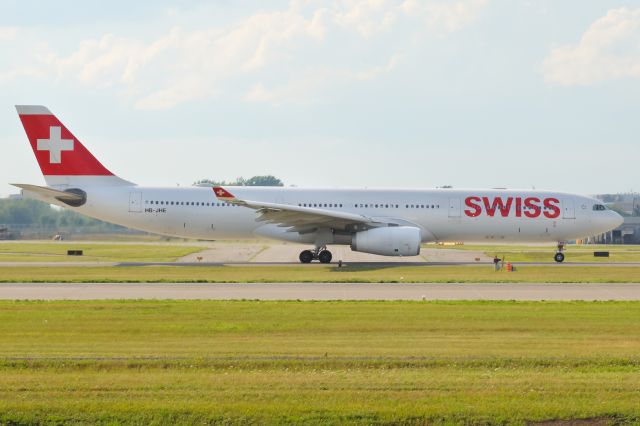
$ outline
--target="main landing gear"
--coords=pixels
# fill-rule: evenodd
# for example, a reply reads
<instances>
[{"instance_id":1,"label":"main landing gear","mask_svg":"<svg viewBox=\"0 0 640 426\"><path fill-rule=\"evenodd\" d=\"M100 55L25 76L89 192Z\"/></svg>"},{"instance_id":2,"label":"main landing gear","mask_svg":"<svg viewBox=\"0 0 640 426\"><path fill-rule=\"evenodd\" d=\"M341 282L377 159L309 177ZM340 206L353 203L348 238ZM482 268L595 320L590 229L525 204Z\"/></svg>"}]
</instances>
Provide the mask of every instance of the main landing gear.
<instances>
[{"instance_id":1,"label":"main landing gear","mask_svg":"<svg viewBox=\"0 0 640 426\"><path fill-rule=\"evenodd\" d=\"M563 255L564 247L564 243L558 243L557 250L556 254L554 255L554 259L557 263L561 263L564 261L565 257L564 253Z\"/></svg>"},{"instance_id":2,"label":"main landing gear","mask_svg":"<svg viewBox=\"0 0 640 426\"><path fill-rule=\"evenodd\" d=\"M319 247L313 250L305 250L300 253L299 257L300 263L309 263L316 259L321 263L327 264L331 262L332 258L332 253L325 248L327 247Z\"/></svg>"}]
</instances>

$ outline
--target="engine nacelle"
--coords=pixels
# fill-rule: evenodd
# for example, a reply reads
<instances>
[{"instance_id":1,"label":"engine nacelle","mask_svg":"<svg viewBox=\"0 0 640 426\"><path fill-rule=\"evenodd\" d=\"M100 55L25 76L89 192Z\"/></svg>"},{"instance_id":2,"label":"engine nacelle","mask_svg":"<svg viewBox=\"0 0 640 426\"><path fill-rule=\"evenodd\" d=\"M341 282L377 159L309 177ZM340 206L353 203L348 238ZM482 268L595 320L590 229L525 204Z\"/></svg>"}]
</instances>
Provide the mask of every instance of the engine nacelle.
<instances>
[{"instance_id":1,"label":"engine nacelle","mask_svg":"<svg viewBox=\"0 0 640 426\"><path fill-rule=\"evenodd\" d=\"M373 228L365 231L358 232L352 237L351 249L355 251L388 256L414 256L420 254L421 236L421 231L418 227L402 226Z\"/></svg>"}]
</instances>

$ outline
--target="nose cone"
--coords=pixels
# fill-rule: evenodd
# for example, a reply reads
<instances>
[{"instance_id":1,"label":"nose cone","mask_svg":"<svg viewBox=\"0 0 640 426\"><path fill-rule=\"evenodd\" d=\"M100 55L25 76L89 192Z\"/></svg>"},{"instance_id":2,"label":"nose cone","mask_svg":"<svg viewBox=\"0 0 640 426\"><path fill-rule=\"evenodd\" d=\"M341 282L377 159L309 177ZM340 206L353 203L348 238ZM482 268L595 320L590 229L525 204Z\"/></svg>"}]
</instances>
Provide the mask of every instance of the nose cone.
<instances>
[{"instance_id":1,"label":"nose cone","mask_svg":"<svg viewBox=\"0 0 640 426\"><path fill-rule=\"evenodd\" d=\"M610 228L610 229L614 229L622 225L624 221L624 219L621 215L614 211L610 210L608 212L610 216L609 220Z\"/></svg>"},{"instance_id":2,"label":"nose cone","mask_svg":"<svg viewBox=\"0 0 640 426\"><path fill-rule=\"evenodd\" d=\"M592 228L591 232L595 235L608 232L620 226L624 221L623 217L615 211L609 210L604 211L594 211L591 217Z\"/></svg>"}]
</instances>

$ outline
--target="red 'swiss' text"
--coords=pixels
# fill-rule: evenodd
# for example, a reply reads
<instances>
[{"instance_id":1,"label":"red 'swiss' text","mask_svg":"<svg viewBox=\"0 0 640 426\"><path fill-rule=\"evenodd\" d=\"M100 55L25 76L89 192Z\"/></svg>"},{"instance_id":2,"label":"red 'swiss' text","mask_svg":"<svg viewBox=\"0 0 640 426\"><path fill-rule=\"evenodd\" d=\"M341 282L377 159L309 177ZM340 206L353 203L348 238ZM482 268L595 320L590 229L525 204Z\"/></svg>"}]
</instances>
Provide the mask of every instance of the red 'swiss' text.
<instances>
[{"instance_id":1,"label":"red 'swiss' text","mask_svg":"<svg viewBox=\"0 0 640 426\"><path fill-rule=\"evenodd\" d=\"M541 199L537 197L487 197L471 196L464 199L466 208L464 212L466 216L473 217L484 215L491 217L497 216L506 217L515 217L538 218L541 214L545 217L551 219L559 217L561 211L559 206L560 202L557 198L547 198Z\"/></svg>"}]
</instances>

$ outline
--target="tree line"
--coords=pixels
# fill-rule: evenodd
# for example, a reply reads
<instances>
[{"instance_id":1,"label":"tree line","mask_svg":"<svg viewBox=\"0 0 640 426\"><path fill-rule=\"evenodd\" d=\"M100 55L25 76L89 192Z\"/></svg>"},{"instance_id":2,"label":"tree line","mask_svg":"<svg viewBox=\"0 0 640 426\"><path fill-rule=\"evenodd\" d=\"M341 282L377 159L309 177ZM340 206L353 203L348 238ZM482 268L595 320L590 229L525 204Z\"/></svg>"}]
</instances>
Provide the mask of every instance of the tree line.
<instances>
[{"instance_id":1,"label":"tree line","mask_svg":"<svg viewBox=\"0 0 640 426\"><path fill-rule=\"evenodd\" d=\"M30 226L46 228L62 228L73 227L94 228L97 230L115 230L122 229L122 227L91 218L69 210L54 208L48 204L36 200L24 199L0 199L0 224Z\"/></svg>"},{"instance_id":2,"label":"tree line","mask_svg":"<svg viewBox=\"0 0 640 426\"><path fill-rule=\"evenodd\" d=\"M202 179L194 183L194 185L203 186L280 186L284 186L284 183L279 179L271 175L262 175L260 176L254 176L248 179L241 177L238 178L234 181L218 181L207 179Z\"/></svg>"}]
</instances>

